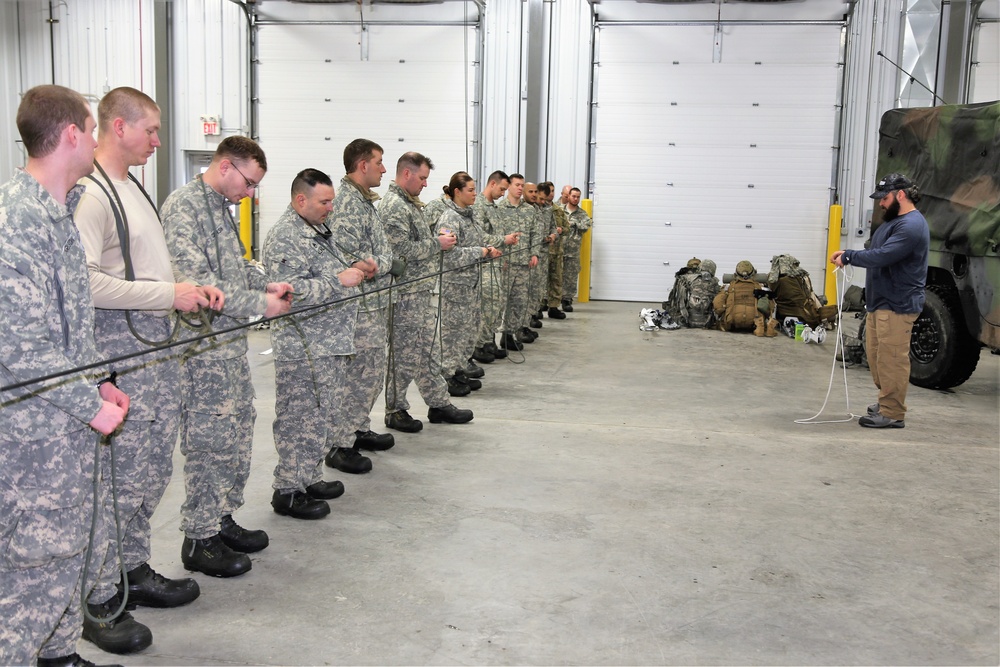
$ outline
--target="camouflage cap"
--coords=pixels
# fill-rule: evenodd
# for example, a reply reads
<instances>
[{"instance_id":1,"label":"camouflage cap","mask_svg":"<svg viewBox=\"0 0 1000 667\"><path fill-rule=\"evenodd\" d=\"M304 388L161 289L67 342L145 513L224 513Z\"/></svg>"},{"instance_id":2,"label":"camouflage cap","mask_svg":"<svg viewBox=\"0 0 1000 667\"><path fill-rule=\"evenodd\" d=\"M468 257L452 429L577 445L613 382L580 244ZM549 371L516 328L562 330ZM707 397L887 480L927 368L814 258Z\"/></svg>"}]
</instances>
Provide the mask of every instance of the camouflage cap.
<instances>
[{"instance_id":1,"label":"camouflage cap","mask_svg":"<svg viewBox=\"0 0 1000 667\"><path fill-rule=\"evenodd\" d=\"M735 273L742 278L748 278L756 274L756 269L749 260L741 260L736 266Z\"/></svg>"},{"instance_id":2,"label":"camouflage cap","mask_svg":"<svg viewBox=\"0 0 1000 667\"><path fill-rule=\"evenodd\" d=\"M909 178L902 174L893 172L887 175L882 178L877 185L875 192L870 195L870 198L879 200L894 191L901 190L905 190L914 186L914 184Z\"/></svg>"}]
</instances>

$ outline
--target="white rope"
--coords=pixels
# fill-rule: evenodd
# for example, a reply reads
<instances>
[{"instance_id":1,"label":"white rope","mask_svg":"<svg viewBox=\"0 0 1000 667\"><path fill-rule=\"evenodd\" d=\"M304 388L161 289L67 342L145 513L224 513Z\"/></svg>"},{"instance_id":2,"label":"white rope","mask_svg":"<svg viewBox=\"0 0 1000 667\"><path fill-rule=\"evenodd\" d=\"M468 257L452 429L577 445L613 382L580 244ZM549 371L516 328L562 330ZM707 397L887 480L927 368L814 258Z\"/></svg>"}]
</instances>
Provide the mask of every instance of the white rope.
<instances>
[{"instance_id":1,"label":"white rope","mask_svg":"<svg viewBox=\"0 0 1000 667\"><path fill-rule=\"evenodd\" d=\"M811 417L804 419L795 419L794 423L808 425L851 422L862 415L851 414L846 368L846 351L844 346L842 320L844 294L853 277L853 267L849 267L850 275L845 270L838 267L834 271L834 276L837 283L837 333L828 387L823 404L819 411ZM848 416L842 419L822 420L815 421L826 409L832 390L837 363L837 354L839 350L843 356L844 361L841 365L844 383L845 405Z\"/></svg>"}]
</instances>

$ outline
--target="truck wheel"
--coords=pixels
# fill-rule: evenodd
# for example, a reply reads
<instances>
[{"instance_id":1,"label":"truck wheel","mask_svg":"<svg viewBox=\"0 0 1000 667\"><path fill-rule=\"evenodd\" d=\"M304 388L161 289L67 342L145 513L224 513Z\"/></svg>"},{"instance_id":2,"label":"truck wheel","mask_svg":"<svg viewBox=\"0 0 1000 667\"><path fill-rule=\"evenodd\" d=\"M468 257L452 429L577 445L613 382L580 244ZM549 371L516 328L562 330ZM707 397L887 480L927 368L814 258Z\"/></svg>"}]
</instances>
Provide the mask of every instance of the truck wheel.
<instances>
[{"instance_id":1,"label":"truck wheel","mask_svg":"<svg viewBox=\"0 0 1000 667\"><path fill-rule=\"evenodd\" d=\"M946 389L962 384L972 375L978 363L981 344L969 334L965 326L956 292L940 285L927 285L924 309L913 325L910 348L911 371L910 382L918 386L935 389Z\"/></svg>"}]
</instances>

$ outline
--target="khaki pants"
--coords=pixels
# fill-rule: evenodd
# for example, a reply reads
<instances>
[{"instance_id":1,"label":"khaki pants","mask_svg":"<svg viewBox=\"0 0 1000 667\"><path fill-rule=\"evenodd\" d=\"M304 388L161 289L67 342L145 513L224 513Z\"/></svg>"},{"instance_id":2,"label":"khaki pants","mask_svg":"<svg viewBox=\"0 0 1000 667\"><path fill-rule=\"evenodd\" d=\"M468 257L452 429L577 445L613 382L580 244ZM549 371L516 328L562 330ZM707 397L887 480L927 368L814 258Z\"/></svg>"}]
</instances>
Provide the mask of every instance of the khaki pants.
<instances>
[{"instance_id":1,"label":"khaki pants","mask_svg":"<svg viewBox=\"0 0 1000 667\"><path fill-rule=\"evenodd\" d=\"M905 400L909 382L910 368L909 350L912 327L919 313L901 314L888 310L879 310L866 314L866 351L871 374L875 385L880 389L878 401L881 414L889 419L903 420L906 412Z\"/></svg>"}]
</instances>

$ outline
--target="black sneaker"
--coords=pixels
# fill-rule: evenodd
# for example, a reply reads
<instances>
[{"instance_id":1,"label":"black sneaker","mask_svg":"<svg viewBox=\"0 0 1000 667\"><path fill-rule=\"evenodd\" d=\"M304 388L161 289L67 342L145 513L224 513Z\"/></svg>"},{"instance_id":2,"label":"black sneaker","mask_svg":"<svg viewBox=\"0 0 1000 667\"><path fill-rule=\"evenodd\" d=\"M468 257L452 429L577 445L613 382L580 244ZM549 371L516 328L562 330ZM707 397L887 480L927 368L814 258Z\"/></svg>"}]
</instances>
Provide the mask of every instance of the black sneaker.
<instances>
[{"instance_id":1,"label":"black sneaker","mask_svg":"<svg viewBox=\"0 0 1000 667\"><path fill-rule=\"evenodd\" d=\"M320 519L327 516L330 512L329 504L324 501L311 498L308 494L295 491L284 493L276 489L272 496L271 504L275 513L294 518L306 520Z\"/></svg>"},{"instance_id":2,"label":"black sneaker","mask_svg":"<svg viewBox=\"0 0 1000 667\"><path fill-rule=\"evenodd\" d=\"M491 341L483 346L483 348L488 353L493 355L495 359L502 359L507 357L507 351L501 347L499 347L492 341Z\"/></svg>"},{"instance_id":3,"label":"black sneaker","mask_svg":"<svg viewBox=\"0 0 1000 667\"><path fill-rule=\"evenodd\" d=\"M477 365L471 359L469 363L464 370L464 373L467 378L471 378L476 379L481 378L485 376L485 371Z\"/></svg>"},{"instance_id":4,"label":"black sneaker","mask_svg":"<svg viewBox=\"0 0 1000 667\"><path fill-rule=\"evenodd\" d=\"M551 319L566 319L566 314L557 308L555 307L550 307L547 311L548 317Z\"/></svg>"},{"instance_id":5,"label":"black sneaker","mask_svg":"<svg viewBox=\"0 0 1000 667\"><path fill-rule=\"evenodd\" d=\"M476 347L473 352L472 359L478 362L486 364L493 363L496 358L493 354L488 352L482 347Z\"/></svg>"},{"instance_id":6,"label":"black sneaker","mask_svg":"<svg viewBox=\"0 0 1000 667\"><path fill-rule=\"evenodd\" d=\"M351 448L333 447L330 452L326 455L325 460L326 465L330 467L346 473L355 474L359 474L366 473L372 470L372 463L370 459L361 454L358 450Z\"/></svg>"},{"instance_id":7,"label":"black sneaker","mask_svg":"<svg viewBox=\"0 0 1000 667\"><path fill-rule=\"evenodd\" d=\"M539 329L543 327L542 321L536 316L532 314L529 325L532 328Z\"/></svg>"},{"instance_id":8,"label":"black sneaker","mask_svg":"<svg viewBox=\"0 0 1000 667\"><path fill-rule=\"evenodd\" d=\"M394 446L394 436L391 434L380 434L369 430L367 431L355 431L356 438L354 444L354 448L372 451L382 451L390 449Z\"/></svg>"},{"instance_id":9,"label":"black sneaker","mask_svg":"<svg viewBox=\"0 0 1000 667\"><path fill-rule=\"evenodd\" d=\"M219 537L232 550L243 553L255 553L268 547L269 539L264 530L247 530L237 524L231 515L226 515L221 519Z\"/></svg>"},{"instance_id":10,"label":"black sneaker","mask_svg":"<svg viewBox=\"0 0 1000 667\"><path fill-rule=\"evenodd\" d=\"M523 344L510 334L503 334L502 341L502 347L511 351L519 351L523 350Z\"/></svg>"},{"instance_id":11,"label":"black sneaker","mask_svg":"<svg viewBox=\"0 0 1000 667\"><path fill-rule=\"evenodd\" d=\"M197 582L192 578L170 579L155 572L146 562L127 573L128 587L127 609L133 609L139 606L155 608L173 608L185 605L198 598L200 594L200 588ZM120 580L118 586L119 597L123 592L123 586Z\"/></svg>"},{"instance_id":12,"label":"black sneaker","mask_svg":"<svg viewBox=\"0 0 1000 667\"><path fill-rule=\"evenodd\" d=\"M384 419L386 427L399 431L409 433L415 433L421 431L423 426L422 422L410 416L406 410L399 410L386 415Z\"/></svg>"},{"instance_id":13,"label":"black sneaker","mask_svg":"<svg viewBox=\"0 0 1000 667\"><path fill-rule=\"evenodd\" d=\"M129 612L124 611L116 618L111 617L120 604L119 599L116 594L108 601L99 605L87 604L90 615L103 620L96 622L84 615L83 620L83 638L109 653L128 654L139 652L150 646L152 642L152 634L149 628L135 620Z\"/></svg>"},{"instance_id":14,"label":"black sneaker","mask_svg":"<svg viewBox=\"0 0 1000 667\"><path fill-rule=\"evenodd\" d=\"M189 570L202 572L211 576L227 578L238 576L250 571L252 564L248 556L230 549L218 534L209 538L194 540L185 536L182 545L181 561L184 567Z\"/></svg>"},{"instance_id":15,"label":"black sneaker","mask_svg":"<svg viewBox=\"0 0 1000 667\"><path fill-rule=\"evenodd\" d=\"M344 494L345 488L342 482L338 481L320 481L306 487L306 492L309 497L315 500L330 500L338 498Z\"/></svg>"},{"instance_id":16,"label":"black sneaker","mask_svg":"<svg viewBox=\"0 0 1000 667\"><path fill-rule=\"evenodd\" d=\"M74 654L55 658L47 658L37 657L37 663L38 667L123 667L120 665L98 665L85 659L75 652Z\"/></svg>"},{"instance_id":17,"label":"black sneaker","mask_svg":"<svg viewBox=\"0 0 1000 667\"><path fill-rule=\"evenodd\" d=\"M562 300L562 309L565 313L569 313L573 312L573 308L571 300Z\"/></svg>"},{"instance_id":18,"label":"black sneaker","mask_svg":"<svg viewBox=\"0 0 1000 667\"><path fill-rule=\"evenodd\" d=\"M470 410L457 408L453 405L449 404L441 407L430 407L428 413L428 418L431 423L449 423L456 424L467 423L473 419L473 412Z\"/></svg>"}]
</instances>

